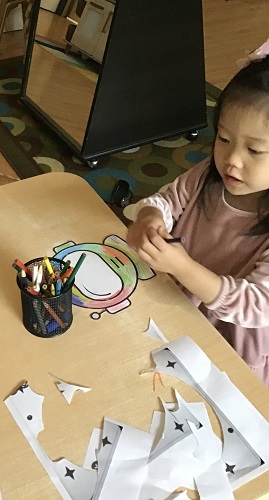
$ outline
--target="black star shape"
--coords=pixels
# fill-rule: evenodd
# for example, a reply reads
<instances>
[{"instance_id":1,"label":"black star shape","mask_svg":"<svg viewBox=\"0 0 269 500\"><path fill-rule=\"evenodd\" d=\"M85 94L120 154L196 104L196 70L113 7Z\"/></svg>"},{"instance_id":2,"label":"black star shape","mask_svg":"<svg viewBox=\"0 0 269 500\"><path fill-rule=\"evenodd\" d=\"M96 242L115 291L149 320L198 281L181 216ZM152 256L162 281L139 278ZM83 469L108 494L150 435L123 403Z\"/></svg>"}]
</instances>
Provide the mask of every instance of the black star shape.
<instances>
[{"instance_id":1,"label":"black star shape","mask_svg":"<svg viewBox=\"0 0 269 500\"><path fill-rule=\"evenodd\" d=\"M108 444L112 445L112 443L108 440L107 435L106 437L102 439L102 442L103 446L107 445Z\"/></svg>"},{"instance_id":2,"label":"black star shape","mask_svg":"<svg viewBox=\"0 0 269 500\"><path fill-rule=\"evenodd\" d=\"M235 465L230 465L226 463L226 472L230 472L234 474L234 471Z\"/></svg>"},{"instance_id":3,"label":"black star shape","mask_svg":"<svg viewBox=\"0 0 269 500\"><path fill-rule=\"evenodd\" d=\"M179 430L183 432L184 432L183 429L183 425L185 424L178 424L177 422L173 422L175 423L175 430Z\"/></svg>"},{"instance_id":4,"label":"black star shape","mask_svg":"<svg viewBox=\"0 0 269 500\"><path fill-rule=\"evenodd\" d=\"M167 368L175 368L176 361L168 361L166 367Z\"/></svg>"},{"instance_id":5,"label":"black star shape","mask_svg":"<svg viewBox=\"0 0 269 500\"><path fill-rule=\"evenodd\" d=\"M65 466L66 470L65 478L66 477L70 477L74 480L75 479L74 476L75 469L72 469L74 470L67 468L69 467Z\"/></svg>"}]
</instances>

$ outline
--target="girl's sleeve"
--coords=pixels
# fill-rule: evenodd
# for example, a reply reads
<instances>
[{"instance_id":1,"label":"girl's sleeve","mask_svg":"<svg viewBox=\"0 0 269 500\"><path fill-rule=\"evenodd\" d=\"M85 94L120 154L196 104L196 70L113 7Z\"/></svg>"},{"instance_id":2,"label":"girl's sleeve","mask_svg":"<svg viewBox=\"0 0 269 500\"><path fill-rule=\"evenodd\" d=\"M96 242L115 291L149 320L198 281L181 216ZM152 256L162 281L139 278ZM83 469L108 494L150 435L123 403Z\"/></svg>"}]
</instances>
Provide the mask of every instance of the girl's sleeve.
<instances>
[{"instance_id":1,"label":"girl's sleeve","mask_svg":"<svg viewBox=\"0 0 269 500\"><path fill-rule=\"evenodd\" d=\"M197 165L181 175L172 183L161 189L161 191L141 200L136 203L125 208L124 214L129 220L136 221L138 214L143 207L150 206L155 207L161 211L168 233L172 230L174 222L178 220L192 196L196 193L199 186L201 186L208 171L209 159L206 159Z\"/></svg>"},{"instance_id":2,"label":"girl's sleeve","mask_svg":"<svg viewBox=\"0 0 269 500\"><path fill-rule=\"evenodd\" d=\"M223 321L235 324L247 328L257 328L269 326L269 249L261 254L260 260L256 262L254 270L250 274L244 278L235 279L231 276L221 276L222 280L222 287L219 295L214 301L209 304L204 304L206 308L212 311L215 317Z\"/></svg>"}]
</instances>

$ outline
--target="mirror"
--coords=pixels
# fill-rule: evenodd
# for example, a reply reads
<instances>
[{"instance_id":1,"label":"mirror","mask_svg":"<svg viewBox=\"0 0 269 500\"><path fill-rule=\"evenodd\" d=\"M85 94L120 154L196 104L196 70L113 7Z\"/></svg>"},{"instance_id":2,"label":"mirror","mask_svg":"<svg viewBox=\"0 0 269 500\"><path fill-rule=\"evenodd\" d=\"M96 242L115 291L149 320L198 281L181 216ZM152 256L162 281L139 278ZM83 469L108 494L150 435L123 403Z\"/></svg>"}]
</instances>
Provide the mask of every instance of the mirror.
<instances>
[{"instance_id":1,"label":"mirror","mask_svg":"<svg viewBox=\"0 0 269 500\"><path fill-rule=\"evenodd\" d=\"M129 149L187 132L193 132L207 125L203 41L202 0L79 0L41 0L41 4L35 0L26 57L21 96L22 102L51 127L75 152L84 161L91 161L108 154Z\"/></svg>"},{"instance_id":2,"label":"mirror","mask_svg":"<svg viewBox=\"0 0 269 500\"><path fill-rule=\"evenodd\" d=\"M33 42L30 66L26 88L26 95L63 133L68 135L69 139L81 150L98 79L108 33L111 23L115 3L105 0L98 0L89 3L79 0L67 9L68 16L60 16L49 9L57 8L57 2L54 6L52 0L42 0L38 10L36 29Z\"/></svg>"}]
</instances>

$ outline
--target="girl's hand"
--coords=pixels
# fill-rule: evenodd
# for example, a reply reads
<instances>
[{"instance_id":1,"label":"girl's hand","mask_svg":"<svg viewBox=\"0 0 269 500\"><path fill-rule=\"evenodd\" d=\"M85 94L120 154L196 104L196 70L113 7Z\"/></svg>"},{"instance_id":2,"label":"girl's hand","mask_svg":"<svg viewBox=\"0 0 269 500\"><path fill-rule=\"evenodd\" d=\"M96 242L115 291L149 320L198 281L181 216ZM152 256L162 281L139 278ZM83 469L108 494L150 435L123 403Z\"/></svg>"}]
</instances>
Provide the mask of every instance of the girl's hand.
<instances>
[{"instance_id":1,"label":"girl's hand","mask_svg":"<svg viewBox=\"0 0 269 500\"><path fill-rule=\"evenodd\" d=\"M165 226L163 218L161 212L157 209L153 207L144 207L139 213L136 222L129 226L127 236L127 241L128 245L132 247L137 251L149 240L149 236L150 228L154 228L156 231L161 227L165 232Z\"/></svg>"},{"instance_id":2,"label":"girl's hand","mask_svg":"<svg viewBox=\"0 0 269 500\"><path fill-rule=\"evenodd\" d=\"M149 266L155 270L168 273L176 277L179 276L184 268L184 264L190 259L187 253L180 243L172 243L170 244L165 241L165 238L169 239L171 236L164 227L159 226L157 229L150 227L147 234L148 238L144 240L141 246L138 250L139 255Z\"/></svg>"},{"instance_id":3,"label":"girl's hand","mask_svg":"<svg viewBox=\"0 0 269 500\"><path fill-rule=\"evenodd\" d=\"M138 252L139 256L152 268L159 271L168 273L176 278L178 282L196 296L202 302L208 304L215 300L219 294L222 286L222 281L221 277L206 268L191 258L180 243L166 243L165 238L172 238L162 226L157 229L150 228L148 232L148 240L144 242L141 248Z\"/></svg>"}]
</instances>

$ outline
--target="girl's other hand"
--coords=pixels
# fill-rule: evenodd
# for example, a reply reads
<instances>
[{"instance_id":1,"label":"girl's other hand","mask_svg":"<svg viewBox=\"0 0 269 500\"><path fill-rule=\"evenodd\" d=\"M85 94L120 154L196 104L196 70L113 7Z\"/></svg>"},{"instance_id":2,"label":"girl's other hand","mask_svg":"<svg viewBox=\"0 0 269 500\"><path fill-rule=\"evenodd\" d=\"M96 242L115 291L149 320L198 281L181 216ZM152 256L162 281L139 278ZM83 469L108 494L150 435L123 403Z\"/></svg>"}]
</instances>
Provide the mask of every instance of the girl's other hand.
<instances>
[{"instance_id":1,"label":"girl's other hand","mask_svg":"<svg viewBox=\"0 0 269 500\"><path fill-rule=\"evenodd\" d=\"M149 238L150 227L157 231L161 228L166 232L165 225L162 214L159 210L154 207L144 207L138 214L136 222L130 225L128 229L127 237L127 241L128 245L132 247L138 251Z\"/></svg>"},{"instance_id":2,"label":"girl's other hand","mask_svg":"<svg viewBox=\"0 0 269 500\"><path fill-rule=\"evenodd\" d=\"M158 229L150 228L148 234L148 240L144 242L140 249L138 251L139 256L154 270L168 273L176 277L181 276L182 272L184 273L184 267L190 259L187 253L180 243L169 244L164 240L172 237L163 227L159 227Z\"/></svg>"}]
</instances>

